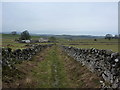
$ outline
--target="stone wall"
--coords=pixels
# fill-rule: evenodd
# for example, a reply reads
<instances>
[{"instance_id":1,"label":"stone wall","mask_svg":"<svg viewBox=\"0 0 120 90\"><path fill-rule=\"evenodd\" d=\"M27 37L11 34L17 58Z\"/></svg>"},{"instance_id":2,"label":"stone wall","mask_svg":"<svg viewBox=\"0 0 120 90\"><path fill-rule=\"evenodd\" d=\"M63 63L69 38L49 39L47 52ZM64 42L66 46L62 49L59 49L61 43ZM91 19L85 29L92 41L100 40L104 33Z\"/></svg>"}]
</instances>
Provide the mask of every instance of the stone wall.
<instances>
[{"instance_id":1,"label":"stone wall","mask_svg":"<svg viewBox=\"0 0 120 90\"><path fill-rule=\"evenodd\" d=\"M33 44L33 46L32 44L30 48L22 49L23 50L19 49L13 50L10 48L3 48L1 49L2 53L1 51L0 55L2 55L2 62L1 60L0 64L2 64L3 69L7 67L7 68L14 69L14 67L15 69L14 64L19 63L25 60L31 60L32 56L36 54L38 52L39 52L48 47L51 47L52 45L53 44L45 45Z\"/></svg>"},{"instance_id":2,"label":"stone wall","mask_svg":"<svg viewBox=\"0 0 120 90\"><path fill-rule=\"evenodd\" d=\"M104 81L101 82L105 85L101 86L103 87L116 88L120 88L120 55L119 53L115 53L110 50L101 50L93 48L89 49L82 49L73 47L63 46L62 45L63 50L70 56L72 57L79 62L88 67L88 68L91 72L95 72L97 75L102 77Z\"/></svg>"}]
</instances>

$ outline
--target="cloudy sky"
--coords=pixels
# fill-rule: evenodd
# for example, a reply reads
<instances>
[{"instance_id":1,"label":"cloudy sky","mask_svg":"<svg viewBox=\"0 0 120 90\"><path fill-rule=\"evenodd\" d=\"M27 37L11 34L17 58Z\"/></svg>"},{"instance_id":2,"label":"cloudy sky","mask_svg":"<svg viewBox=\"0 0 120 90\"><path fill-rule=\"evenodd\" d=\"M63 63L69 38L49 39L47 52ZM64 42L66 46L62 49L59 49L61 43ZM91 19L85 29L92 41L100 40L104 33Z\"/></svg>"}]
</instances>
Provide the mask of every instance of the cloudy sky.
<instances>
[{"instance_id":1,"label":"cloudy sky","mask_svg":"<svg viewBox=\"0 0 120 90\"><path fill-rule=\"evenodd\" d=\"M104 35L107 33L113 34L117 34L118 32L118 3L116 2L3 2L2 5L2 30L3 32L7 32L16 31L21 32L25 30L27 30L31 33L48 34L63 34L80 35L84 35L82 34L88 35L86 34L93 35Z\"/></svg>"}]
</instances>

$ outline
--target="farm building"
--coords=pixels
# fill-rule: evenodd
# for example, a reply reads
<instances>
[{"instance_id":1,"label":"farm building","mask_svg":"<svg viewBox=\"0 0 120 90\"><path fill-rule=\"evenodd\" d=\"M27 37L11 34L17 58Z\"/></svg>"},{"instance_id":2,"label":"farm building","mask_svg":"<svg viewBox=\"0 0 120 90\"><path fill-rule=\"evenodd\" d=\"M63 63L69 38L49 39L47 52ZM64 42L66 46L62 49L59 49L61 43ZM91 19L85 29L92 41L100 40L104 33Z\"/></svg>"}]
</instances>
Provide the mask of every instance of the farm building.
<instances>
[{"instance_id":1,"label":"farm building","mask_svg":"<svg viewBox=\"0 0 120 90\"><path fill-rule=\"evenodd\" d=\"M30 43L32 41L28 40L22 40L19 42L24 43Z\"/></svg>"},{"instance_id":2,"label":"farm building","mask_svg":"<svg viewBox=\"0 0 120 90\"><path fill-rule=\"evenodd\" d=\"M39 41L40 43L44 42L48 42L48 39L42 38L40 38Z\"/></svg>"}]
</instances>

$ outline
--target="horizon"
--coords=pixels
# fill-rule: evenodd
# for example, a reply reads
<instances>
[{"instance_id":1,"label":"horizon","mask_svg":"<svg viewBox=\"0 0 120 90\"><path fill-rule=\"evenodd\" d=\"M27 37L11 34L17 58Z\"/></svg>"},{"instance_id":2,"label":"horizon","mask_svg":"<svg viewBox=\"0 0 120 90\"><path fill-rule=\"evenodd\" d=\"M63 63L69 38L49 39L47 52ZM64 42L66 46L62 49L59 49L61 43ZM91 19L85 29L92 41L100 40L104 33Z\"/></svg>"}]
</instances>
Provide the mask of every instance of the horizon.
<instances>
[{"instance_id":1,"label":"horizon","mask_svg":"<svg viewBox=\"0 0 120 90\"><path fill-rule=\"evenodd\" d=\"M39 35L54 35L52 36L57 35L64 35L77 36L95 36L100 37L98 36L103 37L107 34L110 34L114 36L116 35L120 35L119 34L115 34L107 33L104 35L97 35L85 34L54 34L42 33L28 33L31 35L36 35L34 36ZM11 34L11 32L0 32L0 34ZM17 35L20 35L21 33L22 32L17 32Z\"/></svg>"},{"instance_id":2,"label":"horizon","mask_svg":"<svg viewBox=\"0 0 120 90\"><path fill-rule=\"evenodd\" d=\"M5 2L2 4L3 12L2 10L3 14L2 31L7 32L9 31L10 32L14 31L21 32L25 30L27 30L31 33L35 33L35 34L39 33L46 34L57 34L64 35L62 34L73 35L92 35L99 36L107 34L114 34L112 35L118 34L118 3L116 2L70 2L58 2L60 3L52 2L27 2Z\"/></svg>"}]
</instances>

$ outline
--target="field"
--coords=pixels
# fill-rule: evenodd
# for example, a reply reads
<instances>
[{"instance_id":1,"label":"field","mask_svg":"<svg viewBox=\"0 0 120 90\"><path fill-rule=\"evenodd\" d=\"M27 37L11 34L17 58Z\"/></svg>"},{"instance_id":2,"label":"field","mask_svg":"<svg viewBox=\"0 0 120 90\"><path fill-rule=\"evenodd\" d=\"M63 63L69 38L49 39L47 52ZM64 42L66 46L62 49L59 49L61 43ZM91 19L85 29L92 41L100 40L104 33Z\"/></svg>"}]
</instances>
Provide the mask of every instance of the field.
<instances>
[{"instance_id":1,"label":"field","mask_svg":"<svg viewBox=\"0 0 120 90\"><path fill-rule=\"evenodd\" d=\"M79 48L92 48L103 49L112 50L114 52L119 52L119 47L118 49L120 42L118 45L118 39L110 39L112 40L104 39L97 39L97 41L94 41L94 39L78 39L80 40L69 41L65 40L67 41L61 41L61 43L62 45L71 46Z\"/></svg>"},{"instance_id":2,"label":"field","mask_svg":"<svg viewBox=\"0 0 120 90\"><path fill-rule=\"evenodd\" d=\"M58 38L57 40L58 42L57 44L61 45L65 45L70 46L81 48L92 48L103 49L107 49L111 50L115 52L119 52L119 48L117 47L119 47L118 43L118 39L110 39L112 40L104 39L97 39L97 41L94 41L94 39L81 39L75 40L61 39ZM2 37L2 44L1 42L0 47L10 47L14 49L20 48L23 49L21 48L26 48L25 43L20 43L13 41L16 39L20 37L20 35L3 34ZM32 39L35 40L39 39L41 37L39 36L32 36ZM39 44L49 44L47 43L36 43Z\"/></svg>"},{"instance_id":3,"label":"field","mask_svg":"<svg viewBox=\"0 0 120 90\"><path fill-rule=\"evenodd\" d=\"M9 47L13 49L13 50L17 49L21 49L26 48L25 44L26 45L25 43L21 43L15 42L15 39L17 39L21 36L19 35L15 35L7 34L0 34L1 35L2 35L2 43L0 43L0 47ZM31 36L31 39L33 40L37 40L41 37L39 36ZM43 44L47 44L45 43L40 43ZM36 42L36 44L37 44L37 43Z\"/></svg>"},{"instance_id":4,"label":"field","mask_svg":"<svg viewBox=\"0 0 120 90\"><path fill-rule=\"evenodd\" d=\"M63 43L63 45L71 46L79 48L91 48L104 49L111 50L115 52L119 52L119 47L118 49L119 44L118 46L118 40L116 39L109 40L103 39L97 39L97 41L95 41L92 39L82 39L80 40L74 41L70 41L66 43Z\"/></svg>"}]
</instances>

